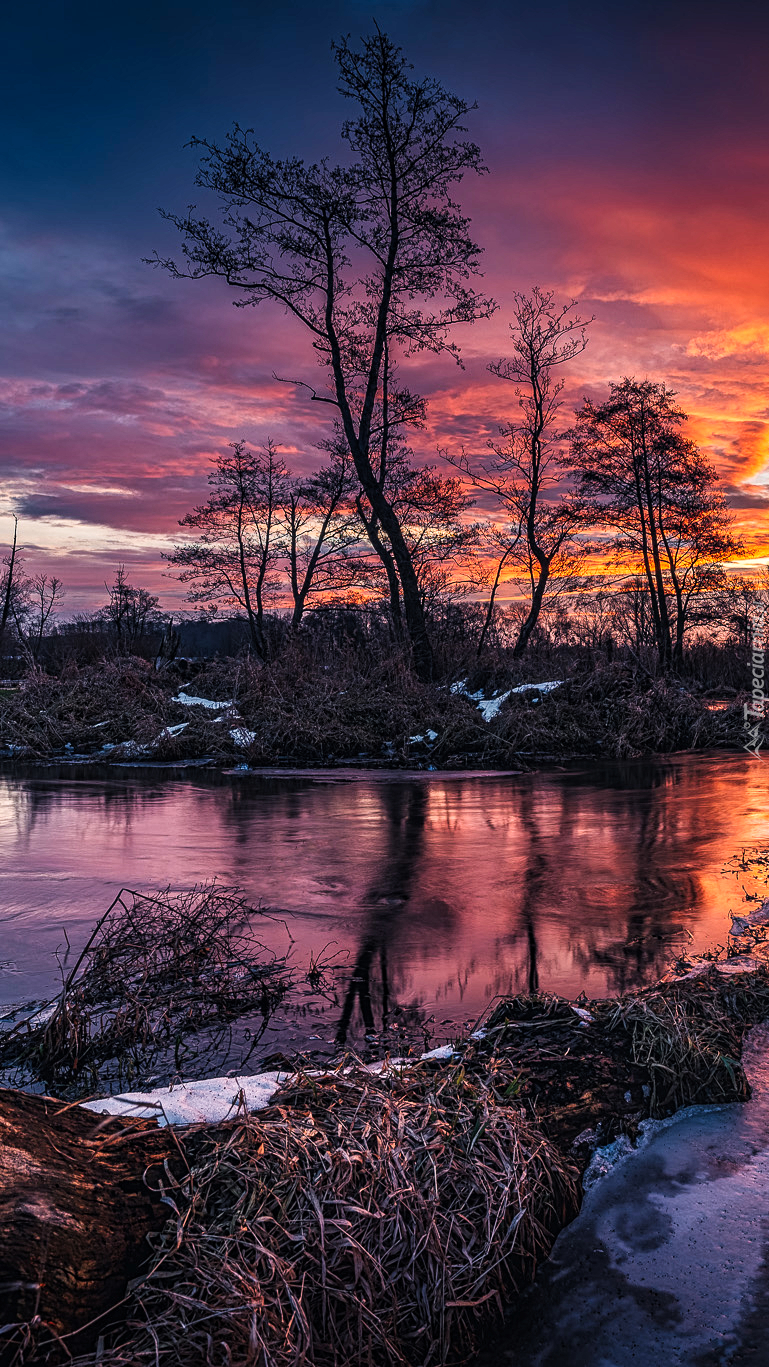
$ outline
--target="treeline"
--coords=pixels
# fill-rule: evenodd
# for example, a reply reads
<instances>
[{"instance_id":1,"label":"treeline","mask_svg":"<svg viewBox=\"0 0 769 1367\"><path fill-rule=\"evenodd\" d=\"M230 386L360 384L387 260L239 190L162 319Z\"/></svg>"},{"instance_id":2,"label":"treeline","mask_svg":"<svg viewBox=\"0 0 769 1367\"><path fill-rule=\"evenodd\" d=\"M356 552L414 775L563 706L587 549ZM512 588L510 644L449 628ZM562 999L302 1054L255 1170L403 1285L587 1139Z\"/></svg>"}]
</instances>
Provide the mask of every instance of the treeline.
<instances>
[{"instance_id":1,"label":"treeline","mask_svg":"<svg viewBox=\"0 0 769 1367\"><path fill-rule=\"evenodd\" d=\"M38 665L57 672L69 662L90 665L108 657L139 656L161 668L178 658L195 659L234 656L246 649L254 656L249 622L244 612L168 611L151 591L131 584L124 566L118 566L104 603L92 613L55 617L66 597L60 580L44 575L26 575L21 551L14 547L6 556L0 584L0 602L10 595L13 607L0 640L0 673L8 676ZM639 663L647 674L661 673L651 595L642 577L595 576L554 582L532 629L527 631L527 667L513 671L522 677L541 667L578 668L580 660L611 663L616 657ZM265 596L261 624L262 662L280 657L297 638L307 643L311 656L328 661L340 650L382 659L395 649L407 660L408 643L397 643L389 599L374 597L364 602L310 595L298 628L295 608L277 605L280 585L276 574ZM691 639L676 672L700 679L703 684L745 686L745 658L759 611L769 596L769 571L756 578L723 574L691 606ZM479 669L494 672L515 664L521 633L528 626L529 605L525 599L511 603L459 596L450 589L434 593L425 607L438 677Z\"/></svg>"},{"instance_id":2,"label":"treeline","mask_svg":"<svg viewBox=\"0 0 769 1367\"><path fill-rule=\"evenodd\" d=\"M89 660L109 654L146 653L147 646L157 644L173 633L173 617L161 610L159 598L148 590L131 584L124 565L117 566L112 585L105 585L107 601L91 613L81 613L68 620L61 619L61 609L66 599L65 586L59 577L41 572L27 573L24 551L18 544L18 523L15 518L12 545L4 559L0 585L0 657L15 657L27 665L36 665L44 656L49 662L53 655ZM60 645L59 651L51 650L54 640Z\"/></svg>"},{"instance_id":3,"label":"treeline","mask_svg":"<svg viewBox=\"0 0 769 1367\"><path fill-rule=\"evenodd\" d=\"M505 442L491 446L488 458L457 457L464 478L414 464L410 452L402 447L389 457L384 484L414 576L419 607L431 647L438 602L470 596L485 602L479 653L494 623L501 588L516 597L513 656L522 655L545 613L550 629L569 634L571 617L611 623L611 633L624 644L657 649L662 669L681 666L686 635L695 626L722 626L739 611L734 595L750 596L749 581L730 579L723 565L740 549L715 472L683 431L685 417L664 385L626 380L612 386L604 404L585 402L568 437L552 437L547 429L555 414L552 362L531 363L539 332L516 333L534 379L522 420L504 429ZM181 522L198 536L177 546L169 557L193 602L207 609L224 607L241 611L248 622L252 650L263 661L269 655L264 614L290 601L290 629L298 631L308 606L386 601L394 638L404 640L409 625L393 548L360 487L352 461L340 440L331 449L329 462L308 478L292 476L271 441L259 452L237 443L215 460L210 498ZM562 337L569 309L556 311L549 296L520 299L520 315ZM483 490L489 517L472 520L473 490Z\"/></svg>"}]
</instances>

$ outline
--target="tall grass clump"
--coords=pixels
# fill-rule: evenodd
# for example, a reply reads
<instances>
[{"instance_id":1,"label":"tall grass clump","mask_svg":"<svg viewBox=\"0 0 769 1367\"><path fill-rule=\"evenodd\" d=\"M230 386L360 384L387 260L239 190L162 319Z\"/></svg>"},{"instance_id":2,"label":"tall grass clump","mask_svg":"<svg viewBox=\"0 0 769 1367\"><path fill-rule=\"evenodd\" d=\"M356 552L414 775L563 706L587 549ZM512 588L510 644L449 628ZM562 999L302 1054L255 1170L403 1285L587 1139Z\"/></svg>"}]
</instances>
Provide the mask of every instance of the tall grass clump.
<instances>
[{"instance_id":1,"label":"tall grass clump","mask_svg":"<svg viewBox=\"0 0 769 1367\"><path fill-rule=\"evenodd\" d=\"M125 1082L146 1083L151 1073L172 1075L226 1061L233 1023L247 1019L250 1026L247 1055L253 1052L272 1015L293 984L286 960L264 949L255 931L260 913L237 891L212 882L181 893L146 894L123 889L98 923L51 1005L0 1034L0 1067L8 1074L15 1069L20 1083L28 1076L75 1096Z\"/></svg>"},{"instance_id":2,"label":"tall grass clump","mask_svg":"<svg viewBox=\"0 0 769 1367\"><path fill-rule=\"evenodd\" d=\"M493 1313L532 1277L536 1266L578 1204L576 1171L520 1112L496 1105L487 1090L457 1072L418 1067L372 1074L354 1065L320 1077L295 1076L269 1110L186 1141L187 1154L195 1153L188 1177L171 1193L180 1213L156 1247L156 1269L136 1292L130 1312L130 1344L115 1346L103 1361L159 1364L258 1363L262 1367L346 1367L354 1363L431 1367L464 1361L477 1347Z\"/></svg>"}]
</instances>

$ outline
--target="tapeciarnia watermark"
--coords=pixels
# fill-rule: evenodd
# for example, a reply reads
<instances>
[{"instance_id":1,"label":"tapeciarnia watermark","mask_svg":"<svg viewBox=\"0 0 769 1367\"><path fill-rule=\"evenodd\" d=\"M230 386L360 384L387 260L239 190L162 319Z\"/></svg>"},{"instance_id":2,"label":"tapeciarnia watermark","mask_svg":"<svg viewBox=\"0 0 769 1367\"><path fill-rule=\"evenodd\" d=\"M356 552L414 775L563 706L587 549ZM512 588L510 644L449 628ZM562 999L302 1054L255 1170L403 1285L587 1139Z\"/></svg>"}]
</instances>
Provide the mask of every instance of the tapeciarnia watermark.
<instances>
[{"instance_id":1,"label":"tapeciarnia watermark","mask_svg":"<svg viewBox=\"0 0 769 1367\"><path fill-rule=\"evenodd\" d=\"M762 743L761 724L765 716L767 699L766 686L765 657L767 604L763 600L756 608L751 618L750 627L751 648L750 665L752 677L752 692L750 701L744 704L743 713L746 738L743 748L756 758L760 758L760 751Z\"/></svg>"}]
</instances>

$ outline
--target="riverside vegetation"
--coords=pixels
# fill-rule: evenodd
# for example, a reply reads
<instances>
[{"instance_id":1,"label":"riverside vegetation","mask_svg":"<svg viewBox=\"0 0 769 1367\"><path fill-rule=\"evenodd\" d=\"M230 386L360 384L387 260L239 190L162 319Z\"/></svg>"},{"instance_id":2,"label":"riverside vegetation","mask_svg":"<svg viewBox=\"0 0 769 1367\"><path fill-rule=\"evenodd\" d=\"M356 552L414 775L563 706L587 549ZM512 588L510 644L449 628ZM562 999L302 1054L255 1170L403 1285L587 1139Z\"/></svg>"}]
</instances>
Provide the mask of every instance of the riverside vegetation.
<instances>
[{"instance_id":1,"label":"riverside vegetation","mask_svg":"<svg viewBox=\"0 0 769 1367\"><path fill-rule=\"evenodd\" d=\"M689 1102L745 1100L748 1090L739 1059L744 1030L769 1012L769 974L756 963L751 972L723 977L714 965L707 974L614 1001L571 1003L547 995L502 1001L479 1037L458 1043L451 1061L410 1060L373 1073L348 1057L325 1071L298 1069L286 1079L265 1111L170 1134L137 1121L106 1120L37 1100L34 1140L20 1131L36 1099L9 1091L0 1099L0 1119L17 1152L37 1144L37 1192L46 1190L39 1148L62 1141L58 1129L79 1134L86 1167L94 1146L102 1157L100 1206L106 1221L116 1207L109 1179L110 1147L171 1208L144 1211L150 1250L138 1240L125 1264L122 1291L100 1269L98 1298L57 1296L57 1283L89 1258L87 1244L64 1252L62 1242L77 1211L80 1173L73 1158L70 1190L44 1209L22 1243L9 1232L31 1190L15 1172L3 1174L4 1360L9 1363L187 1363L251 1361L274 1367L298 1364L443 1364L465 1361L547 1253L558 1231L579 1209L580 1175L595 1145L622 1133L634 1134L643 1116L662 1116ZM40 1263L47 1255L55 1271L42 1287Z\"/></svg>"},{"instance_id":2,"label":"riverside vegetation","mask_svg":"<svg viewBox=\"0 0 769 1367\"><path fill-rule=\"evenodd\" d=\"M115 652L87 663L70 655L28 668L21 678L7 680L0 697L0 756L15 763L63 760L96 763L175 763L194 760L229 766L363 764L400 767L532 767L542 762L580 757L622 758L678 751L741 747L744 743L743 707L749 682L743 650L703 645L686 653L681 674L660 674L650 653L640 659L630 652L604 647L554 646L546 638L520 662L503 643L475 658L475 650L462 641L444 643L442 665L433 682L422 682L409 666L407 655L391 645L381 619L344 613L346 627L352 617L356 638L326 631L309 632L286 641L264 665L248 653L209 661L171 661L159 669L139 654Z\"/></svg>"}]
</instances>

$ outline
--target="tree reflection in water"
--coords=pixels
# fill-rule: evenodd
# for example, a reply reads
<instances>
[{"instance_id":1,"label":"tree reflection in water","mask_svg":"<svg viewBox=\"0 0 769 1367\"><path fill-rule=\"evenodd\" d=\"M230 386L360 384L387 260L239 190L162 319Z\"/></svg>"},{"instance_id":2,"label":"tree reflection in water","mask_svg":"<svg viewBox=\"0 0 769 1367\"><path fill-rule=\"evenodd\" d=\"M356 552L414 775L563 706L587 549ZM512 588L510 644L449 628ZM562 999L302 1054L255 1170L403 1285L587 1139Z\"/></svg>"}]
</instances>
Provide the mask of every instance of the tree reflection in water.
<instances>
[{"instance_id":1,"label":"tree reflection in water","mask_svg":"<svg viewBox=\"0 0 769 1367\"><path fill-rule=\"evenodd\" d=\"M346 1043L356 1004L358 1000L366 1034L373 1037L377 1032L372 997L371 971L373 962L378 958L381 976L380 993L381 1030L385 1032L390 1022L390 988L388 966L388 946L393 937L398 920L408 913L413 882L423 855L423 841L428 802L426 786L419 784L409 788L399 785L387 785L382 789L383 821L386 831L385 850L363 902L366 920L360 946L344 997L342 1012L336 1034L336 1043L340 1047Z\"/></svg>"},{"instance_id":2,"label":"tree reflection in water","mask_svg":"<svg viewBox=\"0 0 769 1367\"><path fill-rule=\"evenodd\" d=\"M333 774L164 777L127 770L107 776L47 771L44 776L0 776L0 1003L27 1000L53 992L59 977L54 952L69 940L74 954L120 886L185 888L215 876L273 908L290 923L297 965L329 953L349 966L336 977L340 1005L307 1017L306 1037L344 1042L385 1029L419 1006L449 1026L476 1017L496 992L541 990L599 995L635 988L657 978L674 952L723 940L730 908L739 909L742 891L720 870L735 851L766 839L767 769L741 754L585 766L572 772L474 776ZM258 929L279 953L286 952L286 927L279 919Z\"/></svg>"}]
</instances>

